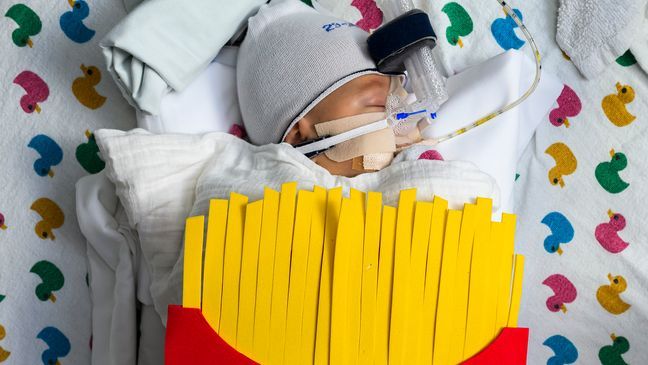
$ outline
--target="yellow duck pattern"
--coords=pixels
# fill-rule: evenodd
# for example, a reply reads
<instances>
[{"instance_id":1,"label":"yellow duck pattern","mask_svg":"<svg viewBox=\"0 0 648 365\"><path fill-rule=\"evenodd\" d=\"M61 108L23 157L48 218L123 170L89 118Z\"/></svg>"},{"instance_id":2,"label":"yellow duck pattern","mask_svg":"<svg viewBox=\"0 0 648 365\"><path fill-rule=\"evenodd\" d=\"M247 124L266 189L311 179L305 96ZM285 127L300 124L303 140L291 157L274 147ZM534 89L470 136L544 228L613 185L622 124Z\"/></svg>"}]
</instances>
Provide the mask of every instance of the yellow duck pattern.
<instances>
[{"instance_id":1,"label":"yellow duck pattern","mask_svg":"<svg viewBox=\"0 0 648 365\"><path fill-rule=\"evenodd\" d=\"M602 285L597 291L596 296L599 303L605 310L612 314L618 315L623 313L629 309L631 305L622 300L620 296L627 288L627 283L624 277L619 275L613 277L611 274L608 274L609 285Z\"/></svg>"},{"instance_id":2,"label":"yellow duck pattern","mask_svg":"<svg viewBox=\"0 0 648 365\"><path fill-rule=\"evenodd\" d=\"M623 127L632 123L637 117L633 115L627 110L626 104L632 103L635 98L635 91L630 85L622 85L617 81L616 86L617 93L605 96L602 101L602 109L610 122L619 127Z\"/></svg>"},{"instance_id":3,"label":"yellow duck pattern","mask_svg":"<svg viewBox=\"0 0 648 365\"><path fill-rule=\"evenodd\" d=\"M553 185L559 185L561 188L565 186L565 182L563 176L573 174L577 167L577 160L570 148L565 144L561 142L558 142L553 144L546 149L545 153L551 156L555 161L555 166L549 170L548 175L549 182Z\"/></svg>"},{"instance_id":4,"label":"yellow duck pattern","mask_svg":"<svg viewBox=\"0 0 648 365\"><path fill-rule=\"evenodd\" d=\"M33 202L31 209L40 215L41 219L35 226L34 230L37 236L42 239L48 239L55 240L55 236L53 232L54 229L59 228L64 224L64 214L60 207L53 201L48 198L40 198Z\"/></svg>"},{"instance_id":5,"label":"yellow duck pattern","mask_svg":"<svg viewBox=\"0 0 648 365\"><path fill-rule=\"evenodd\" d=\"M74 80L72 86L72 91L78 101L83 105L90 109L97 109L104 105L106 98L98 93L95 88L101 81L101 72L97 67L93 66L86 67L83 63L80 67L84 75Z\"/></svg>"},{"instance_id":6,"label":"yellow duck pattern","mask_svg":"<svg viewBox=\"0 0 648 365\"><path fill-rule=\"evenodd\" d=\"M3 362L8 359L11 353L12 352L5 350L1 345L0 347L0 362ZM6 336L6 332L4 326L0 325L0 340L3 340L5 337Z\"/></svg>"}]
</instances>

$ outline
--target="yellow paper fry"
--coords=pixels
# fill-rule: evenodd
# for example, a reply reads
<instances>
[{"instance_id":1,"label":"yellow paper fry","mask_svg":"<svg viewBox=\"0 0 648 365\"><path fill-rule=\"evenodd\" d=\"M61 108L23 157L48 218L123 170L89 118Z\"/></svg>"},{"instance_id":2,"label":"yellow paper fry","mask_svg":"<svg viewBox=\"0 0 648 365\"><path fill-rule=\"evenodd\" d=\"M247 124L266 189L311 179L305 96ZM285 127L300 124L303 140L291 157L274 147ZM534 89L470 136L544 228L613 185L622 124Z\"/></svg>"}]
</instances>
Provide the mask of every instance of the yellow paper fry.
<instances>
[{"instance_id":1,"label":"yellow paper fry","mask_svg":"<svg viewBox=\"0 0 648 365\"><path fill-rule=\"evenodd\" d=\"M399 199L396 232L396 238L394 256L394 274L392 304L391 323L390 328L389 363L393 365L404 364L406 356L405 349L405 345L409 340L408 316L409 306L409 287L410 283L409 276L412 230L416 192L415 188L401 191Z\"/></svg>"},{"instance_id":2,"label":"yellow paper fry","mask_svg":"<svg viewBox=\"0 0 648 365\"><path fill-rule=\"evenodd\" d=\"M301 344L301 364L308 364L313 363L314 358L316 335L317 314L320 285L320 278L326 217L327 206L327 193L324 188L316 186L314 189L313 212L311 220L310 243L308 254L308 265L306 277L306 289L304 303L304 311L302 325Z\"/></svg>"},{"instance_id":3,"label":"yellow paper fry","mask_svg":"<svg viewBox=\"0 0 648 365\"><path fill-rule=\"evenodd\" d=\"M441 272L441 264L443 248L443 241L445 234L446 217L448 202L440 197L435 196L433 202L433 209L430 227L430 235L428 247L423 310L423 331L419 341L419 348L422 350L419 357L420 363L427 364L431 364L433 359L433 352L436 322L437 303L437 299L439 291L439 280Z\"/></svg>"},{"instance_id":4,"label":"yellow paper fry","mask_svg":"<svg viewBox=\"0 0 648 365\"><path fill-rule=\"evenodd\" d=\"M183 274L183 307L188 308L201 308L201 294L202 290L201 286L202 264L203 237L204 223L204 216L189 217L186 221L185 229L184 264L185 268Z\"/></svg>"},{"instance_id":5,"label":"yellow paper fry","mask_svg":"<svg viewBox=\"0 0 648 365\"><path fill-rule=\"evenodd\" d=\"M499 285L498 292L496 322L496 334L503 328L506 327L508 322L513 268L514 258L514 236L516 223L516 219L515 215L509 214L503 214L501 223L499 224L500 228L500 243L501 251L498 268L499 267L498 281Z\"/></svg>"},{"instance_id":6,"label":"yellow paper fry","mask_svg":"<svg viewBox=\"0 0 648 365\"><path fill-rule=\"evenodd\" d=\"M223 263L226 231L228 208L228 200L218 199L212 199L210 202L205 253L203 278L202 309L203 315L214 331L218 332L220 325L220 318L222 298Z\"/></svg>"},{"instance_id":7,"label":"yellow paper fry","mask_svg":"<svg viewBox=\"0 0 648 365\"><path fill-rule=\"evenodd\" d=\"M515 265L510 308L508 322L508 327L517 327L517 324L519 312L522 293L522 282L524 270L524 265L525 259L523 255L515 254Z\"/></svg>"},{"instance_id":8,"label":"yellow paper fry","mask_svg":"<svg viewBox=\"0 0 648 365\"><path fill-rule=\"evenodd\" d=\"M467 317L469 297L469 288L471 269L471 262L473 250L473 244L477 214L477 206L473 204L465 204L462 217L461 229L459 239L454 289L452 294L453 298L453 325L452 332L448 335L452 337L451 358L451 362L458 363L462 360L467 324Z\"/></svg>"},{"instance_id":9,"label":"yellow paper fry","mask_svg":"<svg viewBox=\"0 0 648 365\"><path fill-rule=\"evenodd\" d=\"M246 211L243 241L243 245L240 281L239 304L239 311L237 333L237 350L242 353L249 354L253 353L254 328L254 324L256 293L258 258L258 254L262 215L263 201L260 200L247 205Z\"/></svg>"},{"instance_id":10,"label":"yellow paper fry","mask_svg":"<svg viewBox=\"0 0 648 365\"><path fill-rule=\"evenodd\" d=\"M264 189L263 210L259 248L256 303L255 308L254 335L254 346L252 354L253 359L260 363L266 363L269 355L270 341L270 325L271 303L276 236L279 202L279 192L268 188Z\"/></svg>"},{"instance_id":11,"label":"yellow paper fry","mask_svg":"<svg viewBox=\"0 0 648 365\"><path fill-rule=\"evenodd\" d=\"M296 193L297 183L289 183L283 184L281 189L278 219L277 238L275 252L275 257L274 274L272 296L270 330L270 338L272 342L270 347L269 364L282 364L284 360L285 337L290 265L293 228L294 224L295 212Z\"/></svg>"},{"instance_id":12,"label":"yellow paper fry","mask_svg":"<svg viewBox=\"0 0 648 365\"><path fill-rule=\"evenodd\" d=\"M348 295L350 264L352 247L362 241L362 231L358 226L358 218L361 213L359 206L351 199L343 198L339 221L333 273L331 316L330 357L331 363L343 365L352 363L350 356L350 347L354 345L350 340L351 336L349 325Z\"/></svg>"},{"instance_id":13,"label":"yellow paper fry","mask_svg":"<svg viewBox=\"0 0 648 365\"><path fill-rule=\"evenodd\" d=\"M427 254L430 231L429 227L431 222L433 206L431 202L416 202L414 222L411 247L411 255L409 295L410 300L409 317L410 340L405 346L410 350L406 352L408 358L417 359L421 356L422 350L420 346L419 339L422 335L423 327L423 307L425 284Z\"/></svg>"},{"instance_id":14,"label":"yellow paper fry","mask_svg":"<svg viewBox=\"0 0 648 365\"><path fill-rule=\"evenodd\" d=\"M354 364L357 363L360 339L361 317L362 270L364 230L365 218L364 216L365 194L354 189L351 189L351 199L353 206L354 216L348 218L355 222L354 235L348 242L345 240L340 241L340 237L338 237L338 242L350 245L350 262L348 279L347 298L347 309L349 332L349 344L347 347L349 361Z\"/></svg>"},{"instance_id":15,"label":"yellow paper fry","mask_svg":"<svg viewBox=\"0 0 648 365\"><path fill-rule=\"evenodd\" d=\"M492 208L492 203L491 199L477 198L477 217L470 276L470 284L468 312L466 331L466 336L463 355L463 359L470 358L482 349L488 342L488 340L484 341L485 325L486 317L490 311L491 304L487 301L489 288L488 281L494 279L492 276L488 277L488 266L493 264L489 260L488 250L491 250L490 243L490 232Z\"/></svg>"},{"instance_id":16,"label":"yellow paper fry","mask_svg":"<svg viewBox=\"0 0 648 365\"><path fill-rule=\"evenodd\" d=\"M231 193L228 214L228 220L225 244L223 275L222 305L219 335L228 343L233 346L236 346L236 335L238 319L239 300L239 288L241 264L243 229L245 214L245 209L248 201L248 197L235 193Z\"/></svg>"},{"instance_id":17,"label":"yellow paper fry","mask_svg":"<svg viewBox=\"0 0 648 365\"><path fill-rule=\"evenodd\" d=\"M453 210L449 210L447 216L443 251L436 320L436 326L434 339L433 364L451 364L451 355L450 351L452 338L443 335L451 332L453 324L452 318L453 308L453 297L452 297L454 282L459 238L462 215L461 211Z\"/></svg>"},{"instance_id":18,"label":"yellow paper fry","mask_svg":"<svg viewBox=\"0 0 648 365\"><path fill-rule=\"evenodd\" d=\"M389 347L392 293L394 256L396 223L396 216L397 212L396 208L384 205L381 229L378 272L378 280L376 296L376 312L375 335L375 363L384 365L389 363Z\"/></svg>"},{"instance_id":19,"label":"yellow paper fry","mask_svg":"<svg viewBox=\"0 0 648 365\"><path fill-rule=\"evenodd\" d=\"M323 247L320 284L320 290L318 304L318 315L316 333L315 364L329 364L330 344L330 326L332 294L333 270L334 253L338 227L339 217L342 199L342 189L339 187L328 190L324 245Z\"/></svg>"},{"instance_id":20,"label":"yellow paper fry","mask_svg":"<svg viewBox=\"0 0 648 365\"><path fill-rule=\"evenodd\" d=\"M291 260L287 313L286 332L286 340L284 359L284 364L300 364L300 355L302 323L304 304L305 290L311 222L311 218L313 210L313 193L302 190L298 192Z\"/></svg>"},{"instance_id":21,"label":"yellow paper fry","mask_svg":"<svg viewBox=\"0 0 648 365\"><path fill-rule=\"evenodd\" d=\"M377 300L378 264L380 241L380 234L382 210L382 194L374 192L369 192L368 194L364 234L364 248L362 264L361 322L359 351L358 358L358 364L374 364L374 347L376 312Z\"/></svg>"}]
</instances>

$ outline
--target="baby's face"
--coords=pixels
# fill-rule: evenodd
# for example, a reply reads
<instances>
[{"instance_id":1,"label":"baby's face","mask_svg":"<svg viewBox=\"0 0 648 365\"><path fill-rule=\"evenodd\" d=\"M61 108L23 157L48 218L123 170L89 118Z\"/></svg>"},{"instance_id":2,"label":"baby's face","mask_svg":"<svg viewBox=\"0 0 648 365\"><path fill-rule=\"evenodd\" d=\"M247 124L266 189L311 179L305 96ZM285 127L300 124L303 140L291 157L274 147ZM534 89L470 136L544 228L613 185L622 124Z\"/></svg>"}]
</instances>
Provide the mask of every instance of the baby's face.
<instances>
[{"instance_id":1,"label":"baby's face","mask_svg":"<svg viewBox=\"0 0 648 365\"><path fill-rule=\"evenodd\" d=\"M330 94L321 101L300 120L288 133L284 141L293 145L318 138L315 128L315 124L360 114L375 112L384 112L390 85L390 76L372 74L358 77L347 83ZM313 158L314 162L328 170L331 174L351 177L364 172L352 169L352 160L337 162L330 159L322 153Z\"/></svg>"}]
</instances>

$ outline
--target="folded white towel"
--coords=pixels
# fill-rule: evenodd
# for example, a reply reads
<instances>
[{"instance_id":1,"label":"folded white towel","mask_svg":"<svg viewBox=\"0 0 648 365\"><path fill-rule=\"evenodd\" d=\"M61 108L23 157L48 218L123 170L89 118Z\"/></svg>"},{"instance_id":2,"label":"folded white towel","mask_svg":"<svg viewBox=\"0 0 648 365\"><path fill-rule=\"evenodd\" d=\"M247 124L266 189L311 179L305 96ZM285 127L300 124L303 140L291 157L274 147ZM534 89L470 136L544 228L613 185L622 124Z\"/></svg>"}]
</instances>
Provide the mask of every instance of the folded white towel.
<instances>
[{"instance_id":1,"label":"folded white towel","mask_svg":"<svg viewBox=\"0 0 648 365\"><path fill-rule=\"evenodd\" d=\"M107 67L129 103L140 110L152 114L159 114L160 100L170 90L182 90L215 58L219 51L233 35L247 23L247 18L263 4L266 0L238 0L234 2L203 0L188 2L181 2L173 0L149 0L140 4L109 33L100 43L107 62ZM133 6L131 1L127 6Z\"/></svg>"},{"instance_id":2,"label":"folded white towel","mask_svg":"<svg viewBox=\"0 0 648 365\"><path fill-rule=\"evenodd\" d=\"M589 0L560 0L558 14L556 40L561 49L569 56L574 64L586 78L592 79L601 74L605 68L629 49L634 53L644 70L648 70L648 31L647 0L623 0L611 1Z\"/></svg>"}]
</instances>

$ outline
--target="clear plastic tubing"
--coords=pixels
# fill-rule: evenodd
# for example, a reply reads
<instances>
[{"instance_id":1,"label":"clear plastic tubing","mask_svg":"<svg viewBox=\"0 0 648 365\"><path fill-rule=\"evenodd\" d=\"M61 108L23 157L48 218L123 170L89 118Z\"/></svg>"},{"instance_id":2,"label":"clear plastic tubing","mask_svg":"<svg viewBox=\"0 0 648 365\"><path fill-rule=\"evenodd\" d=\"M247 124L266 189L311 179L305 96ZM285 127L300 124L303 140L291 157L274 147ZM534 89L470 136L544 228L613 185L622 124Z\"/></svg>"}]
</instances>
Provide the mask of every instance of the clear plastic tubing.
<instances>
[{"instance_id":1,"label":"clear plastic tubing","mask_svg":"<svg viewBox=\"0 0 648 365\"><path fill-rule=\"evenodd\" d=\"M445 82L445 80L438 67L432 49L428 46L424 46L413 53L403 62L408 74L408 78L417 99L418 100L409 106L410 111L423 109L427 109L428 120L430 114L436 112L439 108L448 98ZM411 0L381 0L381 7L387 22L415 8Z\"/></svg>"}]
</instances>

